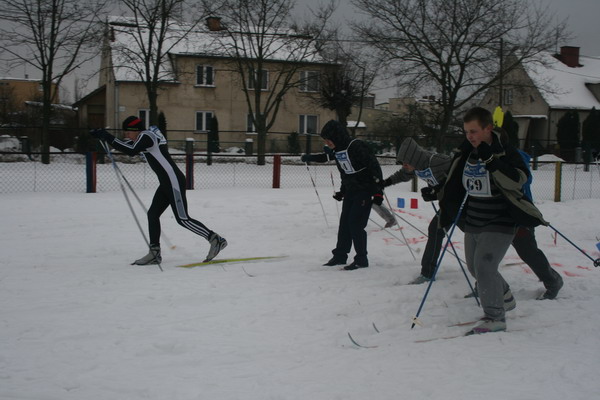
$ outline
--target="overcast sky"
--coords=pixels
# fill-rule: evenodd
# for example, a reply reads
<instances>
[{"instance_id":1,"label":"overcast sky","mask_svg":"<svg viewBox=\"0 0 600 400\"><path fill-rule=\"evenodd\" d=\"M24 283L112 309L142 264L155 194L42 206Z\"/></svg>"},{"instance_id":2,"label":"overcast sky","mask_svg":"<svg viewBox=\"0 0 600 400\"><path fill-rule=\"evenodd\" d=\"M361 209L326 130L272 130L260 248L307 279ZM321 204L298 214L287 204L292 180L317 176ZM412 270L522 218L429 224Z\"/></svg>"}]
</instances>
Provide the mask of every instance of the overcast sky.
<instances>
[{"instance_id":1,"label":"overcast sky","mask_svg":"<svg viewBox=\"0 0 600 400\"><path fill-rule=\"evenodd\" d=\"M541 5L549 7L551 13L555 14L558 21L568 19L568 29L571 33L572 39L567 43L558 43L557 49L561 46L567 45L580 47L580 55L600 56L600 25L598 21L600 14L600 0L533 0L539 1ZM356 13L351 4L351 0L338 0L339 5L335 15L336 23L341 24L347 20L361 18L362 16ZM376 103L385 102L390 97L395 97L397 94L391 83L376 82L371 90L376 96ZM296 0L298 10L309 6L313 7L323 0ZM600 78L600 70L597 74Z\"/></svg>"},{"instance_id":2,"label":"overcast sky","mask_svg":"<svg viewBox=\"0 0 600 400\"><path fill-rule=\"evenodd\" d=\"M574 39L569 43L560 43L559 45L568 45L581 47L581 55L600 56L600 24L598 18L600 18L600 0L533 0L539 2L543 5L548 6L552 12L556 13L557 20L568 19L569 30L573 33ZM338 0L339 6L336 12L336 20L340 22L348 19L352 19L358 16L353 9L351 5L351 0ZM313 6L323 0L296 0L297 8L300 9L307 5Z\"/></svg>"},{"instance_id":3,"label":"overcast sky","mask_svg":"<svg viewBox=\"0 0 600 400\"><path fill-rule=\"evenodd\" d=\"M573 39L568 43L560 43L559 46L564 45L578 46L582 55L600 56L600 25L598 21L600 14L600 0L535 0L541 2L541 4L549 6L552 11L556 13L558 20L568 18L569 29L572 33ZM338 0L339 6L335 16L336 23L342 25L348 20L355 19L361 17L352 9L351 0ZM379 85L380 90L373 90L377 97L377 102L387 101L387 97L395 96L394 90L384 85ZM30 67L11 71L11 77L18 78L23 78L26 73L32 78L39 78L39 73ZM296 0L296 11L303 14L302 10L306 10L307 5L313 7L323 0ZM65 89L70 93L68 97L73 97L74 77L70 77L65 83ZM87 87L86 94L97 87L97 78L92 78ZM97 64L96 66L81 69L80 79L90 74L91 69L98 69ZM0 75L8 77L6 68L0 69Z\"/></svg>"}]
</instances>

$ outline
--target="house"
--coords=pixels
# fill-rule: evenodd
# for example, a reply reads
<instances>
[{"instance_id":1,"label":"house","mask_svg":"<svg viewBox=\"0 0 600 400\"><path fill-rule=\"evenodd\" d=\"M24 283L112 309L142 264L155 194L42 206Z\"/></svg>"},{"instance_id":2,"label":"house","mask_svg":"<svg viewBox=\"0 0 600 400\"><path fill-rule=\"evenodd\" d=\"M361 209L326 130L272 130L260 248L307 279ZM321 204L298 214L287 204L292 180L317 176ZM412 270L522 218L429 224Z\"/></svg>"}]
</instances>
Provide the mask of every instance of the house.
<instances>
[{"instance_id":1,"label":"house","mask_svg":"<svg viewBox=\"0 0 600 400\"><path fill-rule=\"evenodd\" d=\"M228 36L200 25L182 41L175 45L168 54L169 58L161 67L161 88L157 98L158 112L165 114L168 130L168 138L172 143L192 138L199 141L197 149L205 149L211 117L217 117L221 147L240 146L248 140L256 138L256 130L252 124L246 99L242 88L250 83L244 83L232 57L225 50L223 43ZM149 105L144 84L130 61L124 59L121 48L133 49L137 45L131 38L127 25L108 28L102 55L100 76L98 87L75 104L80 111L80 126L88 128L107 127L120 130L121 123L128 115L136 115L148 122ZM329 119L335 118L333 111L320 108L315 100L319 90L320 76L326 69L335 67L317 58L311 59L293 60L275 53L263 67L263 83L260 96L269 96L277 83L278 73L286 63L295 63L297 68L296 78L298 83L284 95L275 122L268 135L267 142L267 151L287 151L287 135L293 132L302 133L317 133ZM314 143L315 148L320 148L321 143ZM257 90L250 85L249 91Z\"/></svg>"},{"instance_id":2,"label":"house","mask_svg":"<svg viewBox=\"0 0 600 400\"><path fill-rule=\"evenodd\" d=\"M0 135L19 137L24 143L23 148L35 149L41 145L41 132L40 128L42 117L42 104L43 90L40 79L0 77ZM71 129L75 113L71 106L58 103L59 97L59 88L54 82L51 87L55 94L55 100L51 106L52 112L50 122L49 145L62 150L73 146L75 137L77 133Z\"/></svg>"},{"instance_id":3,"label":"house","mask_svg":"<svg viewBox=\"0 0 600 400\"><path fill-rule=\"evenodd\" d=\"M497 105L502 106L504 112L510 111L519 126L519 134L520 147L530 150L532 145L536 147L536 153L540 154L538 149L542 148L547 152L553 152L557 145L557 124L561 117L569 111L578 111L580 121L584 121L592 108L600 109L600 57L581 56L579 47L563 46L558 54L542 53L539 62L522 65L506 75L503 81L501 101L498 88L488 91L481 102L481 106L493 111Z\"/></svg>"},{"instance_id":4,"label":"house","mask_svg":"<svg viewBox=\"0 0 600 400\"><path fill-rule=\"evenodd\" d=\"M27 102L36 101L41 101L43 93L43 89L39 79L22 78L1 77L0 80L0 119L2 123L11 123L11 117L26 110ZM57 86L53 83L53 89L56 94L55 103L58 103L59 95Z\"/></svg>"}]
</instances>

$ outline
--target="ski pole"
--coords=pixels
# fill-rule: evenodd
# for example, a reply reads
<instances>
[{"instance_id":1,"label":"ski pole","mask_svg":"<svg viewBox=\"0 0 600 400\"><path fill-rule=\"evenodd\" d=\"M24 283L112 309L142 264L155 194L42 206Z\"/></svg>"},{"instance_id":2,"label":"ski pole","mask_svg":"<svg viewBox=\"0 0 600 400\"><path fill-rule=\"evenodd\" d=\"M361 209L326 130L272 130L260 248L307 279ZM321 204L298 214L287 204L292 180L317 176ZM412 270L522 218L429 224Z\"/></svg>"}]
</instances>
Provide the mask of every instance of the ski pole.
<instances>
[{"instance_id":1,"label":"ski pole","mask_svg":"<svg viewBox=\"0 0 600 400\"><path fill-rule=\"evenodd\" d=\"M592 261L594 265L594 267L599 267L600 265L600 258L596 259L594 259L591 257L583 250L570 240L564 235L550 224L548 226L552 229L563 238L566 240L584 255Z\"/></svg>"},{"instance_id":2,"label":"ski pole","mask_svg":"<svg viewBox=\"0 0 600 400\"><path fill-rule=\"evenodd\" d=\"M396 239L402 244L406 245L406 242L401 239L397 236L395 235L386 228L375 221L371 218L368 219L380 228L392 236Z\"/></svg>"},{"instance_id":3,"label":"ski pole","mask_svg":"<svg viewBox=\"0 0 600 400\"><path fill-rule=\"evenodd\" d=\"M316 186L315 182L311 174L308 162L305 162L306 167L314 189L321 207L324 218L326 222L327 227L329 228L329 226L325 211L321 200L318 192Z\"/></svg>"},{"instance_id":4,"label":"ski pole","mask_svg":"<svg viewBox=\"0 0 600 400\"><path fill-rule=\"evenodd\" d=\"M480 306L480 303L478 298L468 276L464 267L463 268L463 263L464 261L459 257L457 252L453 244L448 236L448 233L446 229L443 229L445 235L448 239L448 241L457 260L470 289L476 301L478 306ZM435 212L439 219L439 213L434 203L432 201L432 205Z\"/></svg>"},{"instance_id":5,"label":"ski pole","mask_svg":"<svg viewBox=\"0 0 600 400\"><path fill-rule=\"evenodd\" d=\"M405 242L405 243L414 259L416 262L416 257L413 252L413 251L406 238L404 234L402 229L400 229L400 231ZM387 204L390 209L391 211L392 209L392 208L389 200L386 194L384 192L384 196ZM395 218L398 225L399 226L397 219ZM395 213L394 216L395 217Z\"/></svg>"},{"instance_id":6,"label":"ski pole","mask_svg":"<svg viewBox=\"0 0 600 400\"><path fill-rule=\"evenodd\" d=\"M428 237L428 235L417 227L408 221L399 214L392 210L392 212L395 216L399 218L414 229L426 237Z\"/></svg>"},{"instance_id":7,"label":"ski pole","mask_svg":"<svg viewBox=\"0 0 600 400\"><path fill-rule=\"evenodd\" d=\"M102 145L110 159L122 192L128 205L132 215L146 244L155 257L156 260L156 255L151 247L149 242L137 217L134 211L122 181L121 177L118 172L118 168L116 162L108 145L104 140L100 140ZM161 264L157 259L157 264L160 270L163 271Z\"/></svg>"},{"instance_id":8,"label":"ski pole","mask_svg":"<svg viewBox=\"0 0 600 400\"><path fill-rule=\"evenodd\" d=\"M139 196L138 196L133 187L129 181L125 176L119 166L115 163L117 170L129 189L136 199L141 207L147 215L148 211L148 210L143 202ZM172 244L172 243L165 234L164 232L161 232L161 237L166 243L169 248L174 249L176 248L176 246Z\"/></svg>"},{"instance_id":9,"label":"ski pole","mask_svg":"<svg viewBox=\"0 0 600 400\"><path fill-rule=\"evenodd\" d=\"M447 236L447 241L437 262L432 277L429 282L428 286L416 314L413 318L413 322L411 328L412 330L416 324L422 325L421 324L418 318L423 308L426 299L434 281L438 270L442 260L448 247L448 243L449 243L456 227L459 218L462 213L465 204L468 197L468 191L464 197L461 203L456 216L451 227L450 232Z\"/></svg>"}]
</instances>

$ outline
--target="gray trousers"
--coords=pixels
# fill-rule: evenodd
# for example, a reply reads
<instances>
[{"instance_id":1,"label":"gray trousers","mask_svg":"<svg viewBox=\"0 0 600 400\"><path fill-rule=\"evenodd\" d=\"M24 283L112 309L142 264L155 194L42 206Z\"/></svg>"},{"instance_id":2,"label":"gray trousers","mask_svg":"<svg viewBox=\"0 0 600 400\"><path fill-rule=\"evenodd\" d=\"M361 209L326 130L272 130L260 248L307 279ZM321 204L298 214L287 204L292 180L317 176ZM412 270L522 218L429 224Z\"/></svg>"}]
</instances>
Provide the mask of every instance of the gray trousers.
<instances>
[{"instance_id":1,"label":"gray trousers","mask_svg":"<svg viewBox=\"0 0 600 400\"><path fill-rule=\"evenodd\" d=\"M477 282L478 293L485 316L494 320L501 320L505 318L504 301L504 293L509 290L509 286L501 275L498 270L500 262L506 253L513 239L514 234L493 232L471 233L465 232L465 256L467 265L470 272Z\"/></svg>"}]
</instances>

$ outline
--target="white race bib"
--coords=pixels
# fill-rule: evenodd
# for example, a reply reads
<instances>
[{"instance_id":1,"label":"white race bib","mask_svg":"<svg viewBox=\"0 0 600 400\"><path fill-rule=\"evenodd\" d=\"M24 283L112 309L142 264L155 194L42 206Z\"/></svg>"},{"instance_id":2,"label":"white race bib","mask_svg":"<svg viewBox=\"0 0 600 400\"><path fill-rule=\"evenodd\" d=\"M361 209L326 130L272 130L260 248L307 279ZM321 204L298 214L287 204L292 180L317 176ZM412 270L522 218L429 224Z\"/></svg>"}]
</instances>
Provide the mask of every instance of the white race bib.
<instances>
[{"instance_id":1,"label":"white race bib","mask_svg":"<svg viewBox=\"0 0 600 400\"><path fill-rule=\"evenodd\" d=\"M348 145L348 149L340 151L335 153L335 157L343 171L347 174L354 174L361 171L366 168L363 168L359 170L355 170L353 166L349 157L348 150L350 146L354 141L354 140Z\"/></svg>"},{"instance_id":2,"label":"white race bib","mask_svg":"<svg viewBox=\"0 0 600 400\"><path fill-rule=\"evenodd\" d=\"M481 197L492 197L489 172L485 167L485 165L478 162L475 164L468 162L464 166L462 182L464 187L470 196Z\"/></svg>"},{"instance_id":3,"label":"white race bib","mask_svg":"<svg viewBox=\"0 0 600 400\"><path fill-rule=\"evenodd\" d=\"M429 186L436 186L438 185L438 181L436 180L430 167L423 170L416 170L414 171L417 177L422 180L426 182Z\"/></svg>"}]
</instances>

